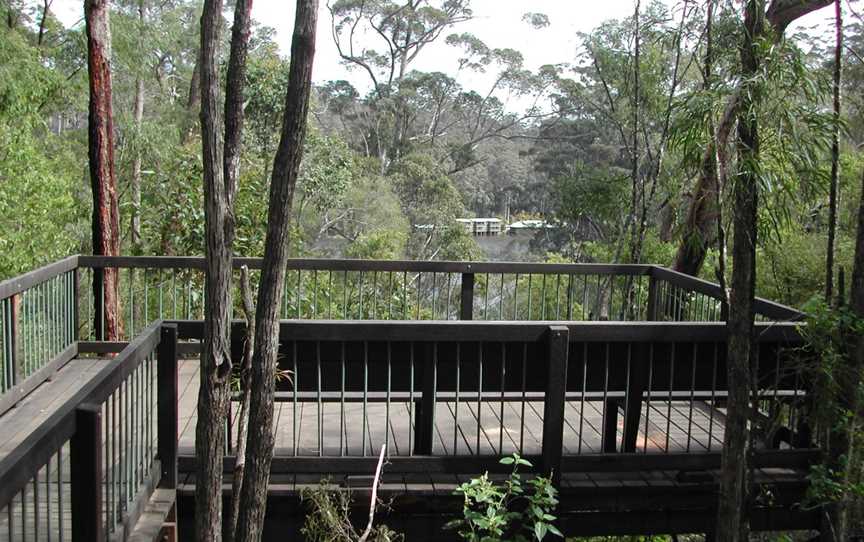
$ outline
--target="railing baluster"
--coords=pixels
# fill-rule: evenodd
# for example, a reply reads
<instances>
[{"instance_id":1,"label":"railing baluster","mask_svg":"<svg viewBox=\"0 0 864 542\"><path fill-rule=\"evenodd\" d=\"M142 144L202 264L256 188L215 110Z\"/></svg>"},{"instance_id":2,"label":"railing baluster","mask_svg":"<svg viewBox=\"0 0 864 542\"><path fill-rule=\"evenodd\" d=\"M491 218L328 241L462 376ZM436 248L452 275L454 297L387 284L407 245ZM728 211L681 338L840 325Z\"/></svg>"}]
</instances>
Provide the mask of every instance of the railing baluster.
<instances>
[{"instance_id":1,"label":"railing baluster","mask_svg":"<svg viewBox=\"0 0 864 542\"><path fill-rule=\"evenodd\" d=\"M483 383L483 342L478 342L478 380L477 403L477 412L476 416L477 420L476 445L474 455L480 455L480 438L482 427L482 405Z\"/></svg>"},{"instance_id":2,"label":"railing baluster","mask_svg":"<svg viewBox=\"0 0 864 542\"><path fill-rule=\"evenodd\" d=\"M316 340L316 348L317 390L317 422L318 428L317 434L318 440L318 453L319 457L323 457L324 453L323 430L323 414L322 391L322 375L321 342Z\"/></svg>"},{"instance_id":3,"label":"railing baluster","mask_svg":"<svg viewBox=\"0 0 864 542\"><path fill-rule=\"evenodd\" d=\"M500 390L499 435L499 455L503 455L504 416L505 397L506 363L506 345L503 341L501 344L501 354L502 358L501 363L500 384L501 390Z\"/></svg>"},{"instance_id":4,"label":"railing baluster","mask_svg":"<svg viewBox=\"0 0 864 542\"><path fill-rule=\"evenodd\" d=\"M633 343L627 343L627 392L625 402L624 429L621 450L626 453L634 453L636 449L643 394L646 386L645 378L646 370L646 359L645 350L650 346L640 343L640 347L634 356Z\"/></svg>"},{"instance_id":5,"label":"railing baluster","mask_svg":"<svg viewBox=\"0 0 864 542\"><path fill-rule=\"evenodd\" d=\"M456 350L455 354L456 372L455 393L454 416L453 452L453 455L457 455L458 444L459 422L458 416L460 399L461 373L461 343L457 342L455 346Z\"/></svg>"},{"instance_id":6,"label":"railing baluster","mask_svg":"<svg viewBox=\"0 0 864 542\"><path fill-rule=\"evenodd\" d=\"M346 359L346 350L345 343L343 340L340 344L340 361L341 369L340 392L340 456L344 456L346 452L345 447L345 432L346 428L345 419L345 411Z\"/></svg>"},{"instance_id":7,"label":"railing baluster","mask_svg":"<svg viewBox=\"0 0 864 542\"><path fill-rule=\"evenodd\" d=\"M364 340L363 345L363 392L362 415L362 455L364 458L367 454L367 439L368 417L368 364L369 360L368 349L368 342ZM362 280L362 273L361 275L361 282Z\"/></svg>"}]
</instances>

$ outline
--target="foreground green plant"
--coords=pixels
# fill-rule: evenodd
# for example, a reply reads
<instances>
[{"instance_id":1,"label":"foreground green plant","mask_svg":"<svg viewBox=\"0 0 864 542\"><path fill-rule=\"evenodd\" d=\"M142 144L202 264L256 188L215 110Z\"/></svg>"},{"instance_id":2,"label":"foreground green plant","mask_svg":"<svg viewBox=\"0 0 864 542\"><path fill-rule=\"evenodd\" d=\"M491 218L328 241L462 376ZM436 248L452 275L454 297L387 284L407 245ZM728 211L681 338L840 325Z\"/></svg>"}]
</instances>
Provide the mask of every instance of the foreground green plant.
<instances>
[{"instance_id":1,"label":"foreground green plant","mask_svg":"<svg viewBox=\"0 0 864 542\"><path fill-rule=\"evenodd\" d=\"M508 479L499 484L489 479L488 472L459 486L455 492L464 496L463 518L449 522L445 527L457 530L460 536L470 542L526 542L530 540L542 541L548 533L563 538L563 534L552 524L557 518L552 514L558 503L557 492L549 477L536 477L523 482L519 467L532 467L530 462L515 454L500 460L501 464L513 466Z\"/></svg>"},{"instance_id":2,"label":"foreground green plant","mask_svg":"<svg viewBox=\"0 0 864 542\"><path fill-rule=\"evenodd\" d=\"M397 542L405 539L402 535L391 530L385 525L372 525L368 531L358 532L352 523L351 518L352 499L349 491L329 489L327 480L314 488L304 488L301 493L301 498L306 504L309 511L306 517L301 532L306 540L310 542Z\"/></svg>"}]
</instances>

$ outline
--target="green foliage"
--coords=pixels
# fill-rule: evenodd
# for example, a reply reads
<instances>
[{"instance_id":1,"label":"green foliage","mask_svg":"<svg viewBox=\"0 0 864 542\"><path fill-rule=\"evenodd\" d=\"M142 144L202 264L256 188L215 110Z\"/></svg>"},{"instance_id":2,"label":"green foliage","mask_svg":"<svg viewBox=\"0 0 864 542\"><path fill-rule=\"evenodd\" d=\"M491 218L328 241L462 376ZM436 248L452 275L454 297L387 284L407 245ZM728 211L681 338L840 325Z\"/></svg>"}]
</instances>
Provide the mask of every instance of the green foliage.
<instances>
[{"instance_id":1,"label":"green foliage","mask_svg":"<svg viewBox=\"0 0 864 542\"><path fill-rule=\"evenodd\" d=\"M308 542L355 542L359 540L362 532L357 531L350 520L352 501L350 492L346 491L327 489L328 482L325 481L315 488L304 488L301 492L301 498L306 504L308 511L301 532ZM385 525L374 525L365 541L370 542L397 542L404 539L402 535L391 530Z\"/></svg>"},{"instance_id":2,"label":"green foliage","mask_svg":"<svg viewBox=\"0 0 864 542\"><path fill-rule=\"evenodd\" d=\"M531 467L531 463L516 454L500 459L501 464L513 466L509 477L501 485L492 481L487 473L459 486L456 491L464 497L463 518L448 523L447 528L457 529L461 537L470 542L490 542L542 540L548 535L564 537L553 523L556 519L553 513L558 503L557 492L549 478L535 477L523 482L519 467Z\"/></svg>"},{"instance_id":3,"label":"green foliage","mask_svg":"<svg viewBox=\"0 0 864 542\"><path fill-rule=\"evenodd\" d=\"M857 343L864 334L864 321L846 306L829 307L823 300L816 298L806 306L808 316L807 325L801 327L811 355L804 358L810 362L805 365L813 390L813 409L810 415L810 424L818 429L818 439L823 447L830 452L839 445L838 436L845 436L849 445L842 448L843 454L811 467L806 506L816 507L831 503L860 503L864 495L864 473L858 448L864 443L864 428L858 406L864 403L864 380L856 356Z\"/></svg>"},{"instance_id":4,"label":"green foliage","mask_svg":"<svg viewBox=\"0 0 864 542\"><path fill-rule=\"evenodd\" d=\"M35 48L29 45L21 34L4 26L0 30L0 251L5 255L0 262L0 277L8 277L79 251L87 231L84 221L88 211L86 202L78 199L78 184L84 165L74 153L75 142L71 145L50 132L43 118L43 110L53 108L63 93L65 82L57 73L44 65Z\"/></svg>"}]
</instances>

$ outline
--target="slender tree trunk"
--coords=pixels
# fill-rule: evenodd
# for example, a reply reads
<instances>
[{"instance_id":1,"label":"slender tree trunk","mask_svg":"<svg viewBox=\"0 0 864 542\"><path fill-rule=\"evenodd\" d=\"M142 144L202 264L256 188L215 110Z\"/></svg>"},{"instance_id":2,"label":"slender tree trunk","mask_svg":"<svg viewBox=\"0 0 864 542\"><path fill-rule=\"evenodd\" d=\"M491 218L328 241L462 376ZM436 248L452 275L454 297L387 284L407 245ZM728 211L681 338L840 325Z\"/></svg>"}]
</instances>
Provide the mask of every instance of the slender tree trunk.
<instances>
[{"instance_id":1,"label":"slender tree trunk","mask_svg":"<svg viewBox=\"0 0 864 542\"><path fill-rule=\"evenodd\" d=\"M44 38L46 31L46 27L47 19L51 5L53 2L53 0L43 0L43 10L39 25L37 39L37 46L41 47L43 44Z\"/></svg>"},{"instance_id":2,"label":"slender tree trunk","mask_svg":"<svg viewBox=\"0 0 864 542\"><path fill-rule=\"evenodd\" d=\"M107 0L85 0L85 16L88 47L89 108L88 135L88 157L93 200L92 231L93 254L115 256L120 254L120 233L118 195L114 167L111 63L111 41L109 17L109 4ZM119 304L118 273L115 268L94 271L94 289L96 329L101 331L98 338L106 340L119 340L122 334Z\"/></svg>"},{"instance_id":3,"label":"slender tree trunk","mask_svg":"<svg viewBox=\"0 0 864 542\"><path fill-rule=\"evenodd\" d=\"M748 418L750 413L750 363L753 341L758 195L759 139L757 117L759 89L754 87L743 92L738 117L737 146L739 170L734 182L734 210L733 267L730 298L730 312L727 324L727 358L728 402L727 420L723 446L718 513L716 531L718 540L728 542L747 541L749 535L747 478L750 437ZM743 42L741 46L742 78L747 81L758 71L760 63L757 40L764 35L764 0L747 0L745 6Z\"/></svg>"},{"instance_id":4,"label":"slender tree trunk","mask_svg":"<svg viewBox=\"0 0 864 542\"><path fill-rule=\"evenodd\" d=\"M249 16L252 0L237 0L228 71L225 105L225 136L221 137L219 78L217 55L222 9L222 0L205 0L201 23L200 79L201 85L201 125L204 177L206 256L205 318L196 432L196 540L207 541L220 540L222 533L222 475L225 439L225 429L230 401L230 379L232 370L230 354L230 324L232 305L233 246L235 231L233 210L243 118L242 107L249 33Z\"/></svg>"},{"instance_id":5,"label":"slender tree trunk","mask_svg":"<svg viewBox=\"0 0 864 542\"><path fill-rule=\"evenodd\" d=\"M835 44L833 78L833 121L831 157L831 172L829 194L829 208L828 231L826 262L826 278L825 293L826 301L830 303L833 293L835 242L837 222L838 190L840 167L840 124L841 102L842 64L843 30L842 25L842 9L841 0L835 0Z\"/></svg>"},{"instance_id":6,"label":"slender tree trunk","mask_svg":"<svg viewBox=\"0 0 864 542\"><path fill-rule=\"evenodd\" d=\"M290 211L301 159L308 112L318 7L318 0L298 0L291 51L291 61L281 136L273 167L263 269L261 274L256 311L255 353L251 373L252 394L249 413L251 422L248 434L246 472L241 495L241 506L237 526L237 540L241 542L259 541L262 533L273 446L273 401L275 385L276 358L278 351L278 317L285 278L288 251Z\"/></svg>"},{"instance_id":7,"label":"slender tree trunk","mask_svg":"<svg viewBox=\"0 0 864 542\"><path fill-rule=\"evenodd\" d=\"M131 229L131 238L133 251L136 255L142 253L141 220L141 189L143 153L139 142L136 148L132 166L131 193L132 206ZM145 90L143 78L140 74L136 76L133 118L136 131L140 140L143 125L144 105L144 94ZM139 22L143 29L145 20L145 8L143 0L139 0L138 8Z\"/></svg>"},{"instance_id":8,"label":"slender tree trunk","mask_svg":"<svg viewBox=\"0 0 864 542\"><path fill-rule=\"evenodd\" d=\"M255 311L249 277L248 268L244 265L241 269L241 283L242 301L247 325L243 361L240 374L242 395L240 410L237 420L237 434L232 485L232 505L227 519L226 538L227 542L233 541L236 537L236 525L240 507L240 495L242 490L245 471L245 460L248 431L249 407L251 392L249 377L254 351L255 321Z\"/></svg>"},{"instance_id":9,"label":"slender tree trunk","mask_svg":"<svg viewBox=\"0 0 864 542\"><path fill-rule=\"evenodd\" d=\"M636 249L639 226L636 219L640 198L645 199L644 186L641 186L639 169L640 163L639 136L641 96L640 77L641 64L640 37L640 18L641 0L636 0L634 16L634 32L633 36L634 42L633 78L632 117L631 175L632 190L631 197L632 232L631 243L631 263L637 263L632 261L632 256Z\"/></svg>"},{"instance_id":10,"label":"slender tree trunk","mask_svg":"<svg viewBox=\"0 0 864 542\"><path fill-rule=\"evenodd\" d=\"M181 144L187 143L195 131L196 122L194 121L195 117L200 113L201 97L201 57L200 52L197 55L191 76L189 92L186 106L187 118L183 123L181 130Z\"/></svg>"},{"instance_id":11,"label":"slender tree trunk","mask_svg":"<svg viewBox=\"0 0 864 542\"><path fill-rule=\"evenodd\" d=\"M225 440L225 425L229 404L231 367L229 330L232 304L232 270L233 218L228 208L229 197L226 192L223 168L223 152L221 132L218 58L219 31L222 13L222 0L205 0L201 22L201 107L200 116L203 158L206 244L205 248L206 264L204 339L201 363L196 432L196 488L195 505L196 539L202 542L220 540L222 532L222 468Z\"/></svg>"},{"instance_id":12,"label":"slender tree trunk","mask_svg":"<svg viewBox=\"0 0 864 542\"><path fill-rule=\"evenodd\" d=\"M861 382L864 375L864 337L857 335L848 338L848 353L840 372L835 378L840 388L837 407L850 413L848 425L829 428L827 443L827 462L829 467L840 476L848 488L861 482L861 451L856 443L860 438L860 429L864 414L860 393ZM819 539L825 542L838 542L850 540L850 527L855 523L854 515L857 507L850 501L856 498L854 494L826 505ZM858 213L856 242L849 307L853 314L859 319L864 320L864 173L862 173L862 190ZM840 290L838 297L842 295ZM842 304L842 298L838 304Z\"/></svg>"},{"instance_id":13,"label":"slender tree trunk","mask_svg":"<svg viewBox=\"0 0 864 542\"><path fill-rule=\"evenodd\" d=\"M253 0L237 0L235 5L227 81L226 82L224 164L225 183L228 188L227 193L229 197L229 213L233 213L234 206L233 201L239 175L240 155L244 117L243 103L249 40L250 36L251 13Z\"/></svg>"}]
</instances>

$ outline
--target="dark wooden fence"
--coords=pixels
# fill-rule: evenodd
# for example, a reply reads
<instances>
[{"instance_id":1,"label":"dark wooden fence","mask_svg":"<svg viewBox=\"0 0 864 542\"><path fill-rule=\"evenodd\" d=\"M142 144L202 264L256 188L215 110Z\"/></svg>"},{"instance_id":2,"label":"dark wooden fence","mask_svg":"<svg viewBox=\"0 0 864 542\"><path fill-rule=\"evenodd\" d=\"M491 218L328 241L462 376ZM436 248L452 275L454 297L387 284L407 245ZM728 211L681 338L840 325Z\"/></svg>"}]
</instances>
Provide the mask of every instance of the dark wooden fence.
<instances>
[{"instance_id":1,"label":"dark wooden fence","mask_svg":"<svg viewBox=\"0 0 864 542\"><path fill-rule=\"evenodd\" d=\"M328 472L369 472L378 445L388 445L392 461L404 469L481 471L497 469L495 457L516 451L530 456L547 471L606 464L603 457L616 456L612 464L648 465L680 456L708 464L718 461L725 396L725 307L719 286L663 268L643 265L554 264L326 260L290 260L283 307L281 367L291 372L275 396L291 412L290 439L279 449L274 471L311 472L324 456ZM140 432L120 431L116 423L130 419L123 409L147 407L155 392L160 418L176 406L176 391L168 380L153 388L152 356L159 344L167 363L177 355L170 334L152 321L177 320L182 341L200 341L203 310L203 257L72 257L0 284L0 415L85 348L115 352L127 345L98 342L102 307L99 269L120 269L124 339L133 338L111 367L37 433L39 437L0 465L0 506L24 505L23 488L50 480L40 469L61 470L63 450L102 443L101 460L84 467L97 470L103 506L104 523L90 527L111 530L133 507L139 487L127 478L124 439ZM807 388L797 372L795 358L800 339L792 323L803 316L796 310L758 299L759 335L760 445L766 449L807 446ZM145 439L151 449L140 464L152 481L153 442L168 468L160 478L174 484L168 441ZM234 266L248 265L256 279L262 259L237 258ZM139 412L144 436L155 411ZM359 444L351 441L346 426L360 425ZM793 457L788 449L764 457ZM239 348L242 326L237 323L235 345Z\"/></svg>"},{"instance_id":2,"label":"dark wooden fence","mask_svg":"<svg viewBox=\"0 0 864 542\"><path fill-rule=\"evenodd\" d=\"M0 539L17 540L71 540L76 542L123 539L134 525L155 487L176 488L177 442L177 380L176 327L155 322L144 330L72 397L54 410L48 419L32 430L27 438L0 462ZM75 344L75 355L88 352L85 344ZM111 350L110 345L102 345L97 351Z\"/></svg>"},{"instance_id":3,"label":"dark wooden fence","mask_svg":"<svg viewBox=\"0 0 864 542\"><path fill-rule=\"evenodd\" d=\"M654 456L700 455L683 463L710 465L718 461L723 437L726 392L725 325L720 323L650 322L389 322L295 321L280 324L280 368L289 373L277 386L276 401L285 405L277 432L277 468L289 472L368 472L382 444L386 446L394 470L472 472L496 469L497 458L517 451L551 471L614 465L618 459L631 455L652 457L625 461L635 465L665 464ZM808 404L807 385L800 373L802 340L794 323L757 324L758 346L756 360L760 418L753 427L760 449L785 449L767 461L813 460L806 418ZM178 321L180 340L198 341L204 329L200 321ZM244 326L236 321L233 332L235 356L241 355ZM190 469L193 457L180 457L184 469Z\"/></svg>"},{"instance_id":4,"label":"dark wooden fence","mask_svg":"<svg viewBox=\"0 0 864 542\"><path fill-rule=\"evenodd\" d=\"M722 289L714 284L660 267L645 265L508 263L290 259L280 315L283 319L374 320L597 321L725 321ZM82 288L81 318L84 336L99 340L94 320L94 299L101 299L100 292L90 292L93 271L110 267L120 270L124 328L128 337L154 319L202 319L204 307L203 282L204 258L194 257L112 257L78 256ZM801 319L801 312L760 298L755 307L761 321L787 321ZM261 258L235 258L234 267L249 266L254 288L262 262Z\"/></svg>"}]
</instances>

